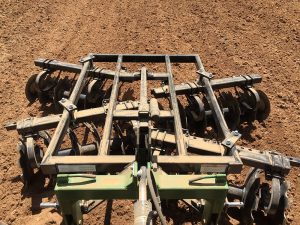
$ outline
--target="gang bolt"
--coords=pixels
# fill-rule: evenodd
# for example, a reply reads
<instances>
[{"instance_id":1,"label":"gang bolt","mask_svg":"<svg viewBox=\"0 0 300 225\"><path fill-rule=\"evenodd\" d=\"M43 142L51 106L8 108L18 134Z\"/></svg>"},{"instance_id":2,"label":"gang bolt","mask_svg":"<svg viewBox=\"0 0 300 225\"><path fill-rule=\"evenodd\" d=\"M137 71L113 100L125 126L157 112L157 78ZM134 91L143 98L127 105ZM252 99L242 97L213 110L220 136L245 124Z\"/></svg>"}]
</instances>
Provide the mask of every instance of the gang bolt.
<instances>
[{"instance_id":1,"label":"gang bolt","mask_svg":"<svg viewBox=\"0 0 300 225\"><path fill-rule=\"evenodd\" d=\"M239 136L239 132L236 130L237 131L233 131L233 135L235 136Z\"/></svg>"},{"instance_id":2,"label":"gang bolt","mask_svg":"<svg viewBox=\"0 0 300 225\"><path fill-rule=\"evenodd\" d=\"M62 98L61 101L63 103L67 100L64 98Z\"/></svg>"},{"instance_id":3,"label":"gang bolt","mask_svg":"<svg viewBox=\"0 0 300 225\"><path fill-rule=\"evenodd\" d=\"M141 169L137 172L137 176L140 177L142 176L142 170Z\"/></svg>"},{"instance_id":4,"label":"gang bolt","mask_svg":"<svg viewBox=\"0 0 300 225\"><path fill-rule=\"evenodd\" d=\"M71 105L68 107L71 111L73 108L73 106Z\"/></svg>"},{"instance_id":5,"label":"gang bolt","mask_svg":"<svg viewBox=\"0 0 300 225\"><path fill-rule=\"evenodd\" d=\"M231 145L231 141L227 140L226 143L226 145Z\"/></svg>"}]
</instances>

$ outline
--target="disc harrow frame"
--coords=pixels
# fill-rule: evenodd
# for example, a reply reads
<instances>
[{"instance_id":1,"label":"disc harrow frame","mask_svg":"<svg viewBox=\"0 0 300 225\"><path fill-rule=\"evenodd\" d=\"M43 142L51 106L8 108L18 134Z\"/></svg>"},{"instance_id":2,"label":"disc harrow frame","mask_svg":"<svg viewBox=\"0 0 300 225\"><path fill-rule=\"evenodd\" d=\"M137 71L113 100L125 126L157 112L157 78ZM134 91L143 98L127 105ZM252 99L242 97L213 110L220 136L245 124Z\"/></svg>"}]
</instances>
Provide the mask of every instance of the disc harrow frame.
<instances>
[{"instance_id":1,"label":"disc harrow frame","mask_svg":"<svg viewBox=\"0 0 300 225\"><path fill-rule=\"evenodd\" d=\"M26 95L29 101L46 96L63 109L62 113L50 116L29 118L6 124L7 130L17 130L21 137L21 142L17 145L21 155L20 160L26 186L31 184L35 168L57 179L55 190L59 203L54 206L59 207L66 225L82 224L83 202L87 202L105 199L135 199L134 224L147 224L148 218L153 219L152 203L163 225L166 222L157 199L159 194L160 200L182 199L192 206L196 201L202 222L207 224L220 223L222 212L231 207L241 208L242 221L249 224L254 222L253 211L263 210L267 216L280 223L284 221L284 210L287 206L287 188L284 178L289 172L292 166L300 166L300 160L272 151L264 151L243 147L236 144L242 135L235 129L243 118L249 121L266 119L270 112L270 103L267 97L262 91L254 89L254 85L262 81L261 76L256 74L242 75L213 80L213 75L206 71L198 55L147 55L125 54L90 54L79 61L80 65L45 59L37 59L34 64L43 69L41 73L29 79L26 89ZM196 81L175 85L172 70L173 63L194 63L198 77ZM118 101L120 82L140 81L140 98L133 101ZM165 71L153 72L144 66L136 72L129 72L123 68L123 63L138 63L165 64ZM228 183L226 175L240 173L244 165L252 167L244 185L240 187ZM81 123L93 134L94 142L79 144L75 130ZM207 139L197 133L201 126L206 127L207 123L216 128L219 139ZM69 85L63 85L59 82L61 71L78 74L76 81ZM151 98L148 94L148 80L161 80L165 85L151 90ZM104 100L102 86L104 80L112 80L108 99ZM167 110L160 107L157 98L168 98L171 109ZM115 70L95 67L95 63L116 63ZM63 149L61 146L67 133L70 137L71 147ZM46 151L42 151L37 139L47 139ZM183 106L178 100L179 95L186 96L189 106ZM266 179L272 182L271 186L261 182L259 174L264 174ZM235 89L233 93L221 92L218 98L216 92L226 88ZM58 77L51 77L55 71L60 71ZM78 103L80 98L86 103L81 107ZM163 128L165 123L171 124L171 128ZM55 129L51 136L45 131ZM175 149L172 154L168 153L169 148ZM257 195L255 202L248 200ZM103 125L100 136L98 126ZM122 127L126 123L131 129ZM91 106L85 104L90 100ZM119 133L113 137L112 132ZM126 147L133 149L131 153Z\"/></svg>"}]
</instances>

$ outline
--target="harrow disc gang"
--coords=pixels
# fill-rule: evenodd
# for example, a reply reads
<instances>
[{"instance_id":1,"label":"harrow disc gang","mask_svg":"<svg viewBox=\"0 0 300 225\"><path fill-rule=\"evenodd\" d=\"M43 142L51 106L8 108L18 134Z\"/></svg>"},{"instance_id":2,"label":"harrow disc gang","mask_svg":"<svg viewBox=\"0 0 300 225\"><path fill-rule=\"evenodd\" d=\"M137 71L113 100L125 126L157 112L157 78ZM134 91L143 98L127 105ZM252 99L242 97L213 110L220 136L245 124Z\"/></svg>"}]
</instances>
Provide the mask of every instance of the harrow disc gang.
<instances>
[{"instance_id":1,"label":"harrow disc gang","mask_svg":"<svg viewBox=\"0 0 300 225\"><path fill-rule=\"evenodd\" d=\"M42 68L42 72L29 78L25 88L26 97L31 102L38 99L42 105L52 103L60 114L25 119L6 124L7 130L16 130L20 135L20 142L18 148L23 177L26 186L33 185L35 174L39 173L56 178L55 192L59 203L51 204L42 203L41 207L54 207L60 210L66 225L83 224L83 215L105 200L118 199L134 199L134 224L149 224L158 217L162 224L166 224L165 212L161 203L173 200L181 201L196 212L203 224L219 224L226 219L226 214L237 217L244 224L256 223L261 219L266 219L274 224L284 224L288 200L286 195L288 188L285 178L293 166L300 166L300 159L292 157L288 157L277 152L252 149L237 145L241 135L238 130L241 124L246 125L256 120L260 122L268 118L270 111L270 102L266 94L260 90L256 90L254 86L262 80L261 76L253 74L216 79L205 70L198 55L133 55L89 54L77 64L41 59L35 61L35 65ZM172 66L181 63L194 63L198 71L193 71L198 77L195 81L174 85ZM235 185L227 179L229 174L240 174L244 165L251 168L242 186ZM157 72L145 67L161 62L166 65L165 70ZM117 63L114 70L95 67L96 63ZM121 98L119 93L121 85L129 85L133 85ZM164 84L160 87L153 87L151 80L160 80ZM138 65L142 69L131 71L131 63Z\"/></svg>"}]
</instances>

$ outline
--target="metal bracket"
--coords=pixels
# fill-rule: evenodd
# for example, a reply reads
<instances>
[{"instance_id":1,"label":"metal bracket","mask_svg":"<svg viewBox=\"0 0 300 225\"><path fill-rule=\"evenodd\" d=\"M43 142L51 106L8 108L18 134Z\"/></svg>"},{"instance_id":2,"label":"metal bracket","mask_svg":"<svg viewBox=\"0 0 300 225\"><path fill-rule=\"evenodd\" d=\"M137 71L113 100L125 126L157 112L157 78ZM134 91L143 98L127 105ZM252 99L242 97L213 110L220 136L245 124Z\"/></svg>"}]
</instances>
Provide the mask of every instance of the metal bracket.
<instances>
[{"instance_id":1,"label":"metal bracket","mask_svg":"<svg viewBox=\"0 0 300 225\"><path fill-rule=\"evenodd\" d=\"M241 135L238 131L232 131L230 135L222 141L222 145L229 148L232 148L239 139L240 139Z\"/></svg>"},{"instance_id":2,"label":"metal bracket","mask_svg":"<svg viewBox=\"0 0 300 225\"><path fill-rule=\"evenodd\" d=\"M205 71L201 71L199 70L195 72L200 75L200 80L204 77L210 80L211 79L213 78L213 74Z\"/></svg>"},{"instance_id":3,"label":"metal bracket","mask_svg":"<svg viewBox=\"0 0 300 225\"><path fill-rule=\"evenodd\" d=\"M79 62L83 64L84 63L88 61L92 61L95 57L93 55L89 55L79 60Z\"/></svg>"},{"instance_id":4,"label":"metal bracket","mask_svg":"<svg viewBox=\"0 0 300 225\"><path fill-rule=\"evenodd\" d=\"M63 108L67 110L69 112L73 112L71 111L77 110L77 106L73 104L70 100L63 98L59 101L59 104L63 106Z\"/></svg>"}]
</instances>

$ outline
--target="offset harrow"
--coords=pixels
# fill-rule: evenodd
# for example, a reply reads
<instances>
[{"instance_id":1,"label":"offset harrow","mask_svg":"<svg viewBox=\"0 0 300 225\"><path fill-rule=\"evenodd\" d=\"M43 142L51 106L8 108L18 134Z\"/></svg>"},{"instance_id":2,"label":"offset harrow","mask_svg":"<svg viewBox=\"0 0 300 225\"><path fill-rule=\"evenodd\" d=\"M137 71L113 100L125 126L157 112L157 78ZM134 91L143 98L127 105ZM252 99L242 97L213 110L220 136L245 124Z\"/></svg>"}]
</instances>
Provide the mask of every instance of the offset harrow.
<instances>
[{"instance_id":1,"label":"offset harrow","mask_svg":"<svg viewBox=\"0 0 300 225\"><path fill-rule=\"evenodd\" d=\"M42 104L52 103L59 114L42 117L34 117L6 124L6 130L16 130L20 135L18 148L25 187L31 186L38 172L56 180L55 191L59 203L42 203L40 207L54 207L59 209L66 225L83 223L82 213L87 213L104 200L109 199L134 199L134 224L147 224L159 217L162 224L167 224L160 201L181 200L197 212L203 224L221 224L224 220L226 212L230 215L236 212L243 224L252 224L256 219L256 214L260 212L275 224L284 224L285 220L284 212L288 205L287 194L288 186L285 180L292 166L300 166L300 159L286 156L274 151L261 151L240 146L235 143L242 137L238 130L241 123L266 120L270 112L270 103L267 96L263 91L254 89L254 85L261 82L261 76L252 74L216 79L205 70L198 55L164 55L88 54L78 65L45 59L37 59L34 64L43 69L40 73L29 78L25 91L27 99L32 102L38 99ZM194 81L181 84L174 84L172 69L174 63L187 63L194 64L198 79ZM120 101L118 97L121 83L139 81L140 97L133 100ZM249 166L250 170L242 186L231 184L226 175L240 173L244 165ZM152 71L143 64L165 64L166 71ZM139 71L131 72L121 65L125 63L133 63L141 65ZM148 80L162 80L162 86L151 88L151 97L148 92ZM116 63L116 68L112 70L95 66L99 61L103 64ZM160 104L160 99L167 99L170 104L169 108ZM66 72L70 76L62 76Z\"/></svg>"}]
</instances>

